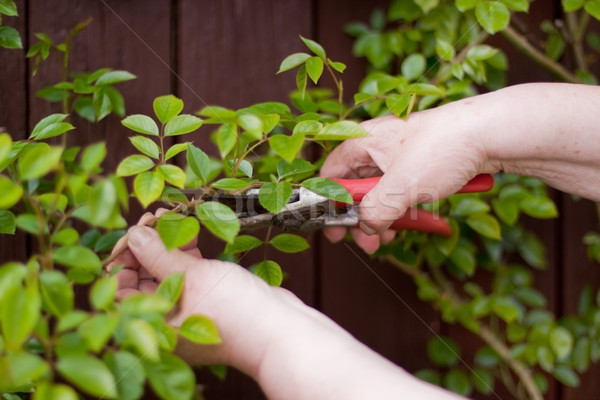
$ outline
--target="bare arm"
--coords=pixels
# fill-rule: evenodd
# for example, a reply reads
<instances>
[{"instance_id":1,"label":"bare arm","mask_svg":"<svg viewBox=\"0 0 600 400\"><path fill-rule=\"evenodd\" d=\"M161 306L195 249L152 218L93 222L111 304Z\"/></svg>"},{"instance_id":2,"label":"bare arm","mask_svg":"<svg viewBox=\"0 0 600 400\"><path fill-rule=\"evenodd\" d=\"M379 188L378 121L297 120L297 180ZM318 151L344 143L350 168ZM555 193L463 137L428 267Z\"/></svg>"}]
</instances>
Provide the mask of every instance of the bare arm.
<instances>
[{"instance_id":1,"label":"bare arm","mask_svg":"<svg viewBox=\"0 0 600 400\"><path fill-rule=\"evenodd\" d=\"M321 170L322 176L359 178L384 174L381 181L361 203L362 229L368 233L381 232L410 206L420 202L431 201L451 195L478 173L493 173L500 170L536 177L556 188L594 200L600 199L600 87L568 84L527 84L512 87L448 104L431 110L414 113L406 121L393 117L378 118L363 123L364 127L371 133L370 137L346 141L331 153ZM329 237L339 238L339 231L329 231Z\"/></svg>"}]
</instances>

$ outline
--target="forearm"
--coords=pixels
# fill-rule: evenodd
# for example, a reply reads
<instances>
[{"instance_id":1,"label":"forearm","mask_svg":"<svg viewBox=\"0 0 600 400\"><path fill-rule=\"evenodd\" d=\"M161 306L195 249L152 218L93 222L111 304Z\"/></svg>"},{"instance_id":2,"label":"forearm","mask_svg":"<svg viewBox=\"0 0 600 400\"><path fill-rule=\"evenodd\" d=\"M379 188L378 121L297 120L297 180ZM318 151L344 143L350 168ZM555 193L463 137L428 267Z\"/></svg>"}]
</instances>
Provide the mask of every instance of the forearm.
<instances>
[{"instance_id":1,"label":"forearm","mask_svg":"<svg viewBox=\"0 0 600 400\"><path fill-rule=\"evenodd\" d=\"M294 320L287 325L291 329L286 335L273 342L265 355L256 379L269 398L302 400L335 399L363 399L367 398L388 399L459 399L456 395L421 381L412 376L363 345L337 325L322 315L310 310L309 312L291 316Z\"/></svg>"},{"instance_id":2,"label":"forearm","mask_svg":"<svg viewBox=\"0 0 600 400\"><path fill-rule=\"evenodd\" d=\"M471 115L474 133L483 145L487 157L486 172L494 172L498 170L536 177L556 188L598 201L600 196L600 88L592 86L565 84L529 84L510 87L499 91L458 102L456 106L462 108L459 115Z\"/></svg>"}]
</instances>

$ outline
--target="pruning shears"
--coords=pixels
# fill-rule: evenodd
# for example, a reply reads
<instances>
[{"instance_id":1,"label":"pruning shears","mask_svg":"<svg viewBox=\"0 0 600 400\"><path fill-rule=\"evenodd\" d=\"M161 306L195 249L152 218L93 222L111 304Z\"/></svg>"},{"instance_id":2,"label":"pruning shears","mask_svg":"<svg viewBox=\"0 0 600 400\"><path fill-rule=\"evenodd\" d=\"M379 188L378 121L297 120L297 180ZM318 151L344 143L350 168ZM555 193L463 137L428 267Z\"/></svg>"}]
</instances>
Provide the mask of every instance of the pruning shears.
<instances>
[{"instance_id":1,"label":"pruning shears","mask_svg":"<svg viewBox=\"0 0 600 400\"><path fill-rule=\"evenodd\" d=\"M304 187L293 189L290 199L280 212L275 214L268 211L261 206L258 197L260 189L250 189L242 194L217 194L206 200L217 201L230 207L236 214L240 221L240 230L251 230L271 226L275 226L285 231L301 231L305 232L332 226L355 227L359 224L358 205L363 198L379 181L380 177L361 179L333 179L347 190L353 198L354 204L339 203L331 200ZM423 209L414 207L410 209L401 217L392 223L390 228L394 230L413 230L445 236L449 236L453 233L447 222L438 215ZM489 191L494 186L494 180L491 175L483 174L473 178L456 193L468 193Z\"/></svg>"}]
</instances>

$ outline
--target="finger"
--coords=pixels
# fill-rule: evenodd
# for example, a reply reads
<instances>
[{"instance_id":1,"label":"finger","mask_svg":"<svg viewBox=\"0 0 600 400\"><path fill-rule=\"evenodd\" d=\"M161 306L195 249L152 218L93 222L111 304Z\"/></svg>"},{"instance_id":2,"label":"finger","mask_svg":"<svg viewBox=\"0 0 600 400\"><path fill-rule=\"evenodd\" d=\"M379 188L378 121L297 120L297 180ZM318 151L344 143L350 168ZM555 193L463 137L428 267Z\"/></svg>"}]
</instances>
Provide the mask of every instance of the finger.
<instances>
[{"instance_id":1,"label":"finger","mask_svg":"<svg viewBox=\"0 0 600 400\"><path fill-rule=\"evenodd\" d=\"M128 236L129 237L128 244L131 251L138 261L151 275L159 280L163 279L170 274L176 272L183 272L198 260L191 256L177 249L167 251L157 232L152 228L144 226L135 226L129 229Z\"/></svg>"},{"instance_id":2,"label":"finger","mask_svg":"<svg viewBox=\"0 0 600 400\"><path fill-rule=\"evenodd\" d=\"M358 172L361 167L369 166L367 167L377 168L366 149L361 143L366 139L358 138L344 141L329 154L320 170L320 176L327 178L357 178L361 177Z\"/></svg>"},{"instance_id":3,"label":"finger","mask_svg":"<svg viewBox=\"0 0 600 400\"><path fill-rule=\"evenodd\" d=\"M138 271L130 269L123 269L115 275L118 282L118 289L137 289L139 280L138 275Z\"/></svg>"},{"instance_id":4,"label":"finger","mask_svg":"<svg viewBox=\"0 0 600 400\"><path fill-rule=\"evenodd\" d=\"M367 254L372 254L379 248L380 244L380 239L378 235L366 235L363 231L359 229L354 228L350 230L350 231L353 238L357 245L364 250Z\"/></svg>"},{"instance_id":5,"label":"finger","mask_svg":"<svg viewBox=\"0 0 600 400\"><path fill-rule=\"evenodd\" d=\"M157 217L153 214L149 212L147 212L141 217L137 224L139 226L151 225L152 223L156 221Z\"/></svg>"},{"instance_id":6,"label":"finger","mask_svg":"<svg viewBox=\"0 0 600 400\"><path fill-rule=\"evenodd\" d=\"M114 260L114 261L107 265L107 271L111 271L118 266L123 265L123 269L137 270L139 268L139 264L131 252L127 249Z\"/></svg>"},{"instance_id":7,"label":"finger","mask_svg":"<svg viewBox=\"0 0 600 400\"><path fill-rule=\"evenodd\" d=\"M116 295L117 299L121 300L136 294L140 293L140 291L136 289L128 288L123 289L117 290Z\"/></svg>"},{"instance_id":8,"label":"finger","mask_svg":"<svg viewBox=\"0 0 600 400\"><path fill-rule=\"evenodd\" d=\"M380 234L380 240L382 244L387 244L394 240L394 239L396 235L397 231L391 230L386 230Z\"/></svg>"},{"instance_id":9,"label":"finger","mask_svg":"<svg viewBox=\"0 0 600 400\"><path fill-rule=\"evenodd\" d=\"M345 236L347 232L347 228L343 227L329 227L323 229L324 236L331 242L334 243L341 241Z\"/></svg>"},{"instance_id":10,"label":"finger","mask_svg":"<svg viewBox=\"0 0 600 400\"><path fill-rule=\"evenodd\" d=\"M139 284L138 288L140 292L147 293L151 294L155 292L158 286L157 282L153 280L146 280L144 281L140 281Z\"/></svg>"}]
</instances>

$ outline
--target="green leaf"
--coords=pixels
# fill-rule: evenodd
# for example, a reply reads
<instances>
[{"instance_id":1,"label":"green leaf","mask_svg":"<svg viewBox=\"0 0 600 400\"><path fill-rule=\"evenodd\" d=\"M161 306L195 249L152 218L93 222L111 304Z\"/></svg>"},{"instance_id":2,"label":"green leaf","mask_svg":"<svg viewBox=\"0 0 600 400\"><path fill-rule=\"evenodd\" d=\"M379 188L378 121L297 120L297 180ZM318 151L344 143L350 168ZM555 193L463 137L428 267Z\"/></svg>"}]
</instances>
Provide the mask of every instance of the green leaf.
<instances>
[{"instance_id":1,"label":"green leaf","mask_svg":"<svg viewBox=\"0 0 600 400\"><path fill-rule=\"evenodd\" d=\"M22 152L18 162L19 170L21 179L26 180L34 179L42 177L52 170L58 165L63 149L60 147L53 147L49 146L44 143L41 143L34 146L29 146Z\"/></svg>"},{"instance_id":2,"label":"green leaf","mask_svg":"<svg viewBox=\"0 0 600 400\"><path fill-rule=\"evenodd\" d=\"M146 359L152 362L160 362L160 358L157 333L153 327L149 323L142 319L133 319L128 322L126 326L127 343L133 347L141 358Z\"/></svg>"},{"instance_id":3,"label":"green leaf","mask_svg":"<svg viewBox=\"0 0 600 400\"><path fill-rule=\"evenodd\" d=\"M587 0L562 0L562 4L565 12L570 12L575 11L579 9L583 6L586 1Z\"/></svg>"},{"instance_id":4,"label":"green leaf","mask_svg":"<svg viewBox=\"0 0 600 400\"><path fill-rule=\"evenodd\" d=\"M16 5L13 0L0 0L0 14L3 14L7 16L17 16L18 14Z\"/></svg>"},{"instance_id":5,"label":"green leaf","mask_svg":"<svg viewBox=\"0 0 600 400\"><path fill-rule=\"evenodd\" d=\"M168 149L165 155L165 160L169 160L170 159L176 155L186 150L187 150L189 143L185 142L187 143L179 143L172 146Z\"/></svg>"},{"instance_id":6,"label":"green leaf","mask_svg":"<svg viewBox=\"0 0 600 400\"><path fill-rule=\"evenodd\" d=\"M475 10L476 18L480 24L488 33L493 34L506 28L510 21L510 13L507 7L499 1L483 1L476 4Z\"/></svg>"},{"instance_id":7,"label":"green leaf","mask_svg":"<svg viewBox=\"0 0 600 400\"><path fill-rule=\"evenodd\" d=\"M104 74L96 81L96 86L105 85L111 85L135 79L136 76L127 71L121 70L114 70L116 71L111 71Z\"/></svg>"},{"instance_id":8,"label":"green leaf","mask_svg":"<svg viewBox=\"0 0 600 400\"><path fill-rule=\"evenodd\" d=\"M306 71L306 67L305 65L301 65L298 69L296 76L296 85L300 94L302 99L306 98L305 97L307 82L307 77L308 75Z\"/></svg>"},{"instance_id":9,"label":"green leaf","mask_svg":"<svg viewBox=\"0 0 600 400\"><path fill-rule=\"evenodd\" d=\"M411 99L411 94L405 93L401 95L397 94L391 94L386 97L386 105L389 110L393 112L396 116L401 117L404 112L408 109Z\"/></svg>"},{"instance_id":10,"label":"green leaf","mask_svg":"<svg viewBox=\"0 0 600 400\"><path fill-rule=\"evenodd\" d=\"M416 53L409 55L402 63L401 68L402 75L409 81L413 81L418 79L425 73L426 63L425 57L422 54Z\"/></svg>"},{"instance_id":11,"label":"green leaf","mask_svg":"<svg viewBox=\"0 0 600 400\"><path fill-rule=\"evenodd\" d=\"M476 390L484 395L488 395L494 392L495 380L493 375L487 371L481 368L473 368L471 375L471 381Z\"/></svg>"},{"instance_id":12,"label":"green leaf","mask_svg":"<svg viewBox=\"0 0 600 400\"><path fill-rule=\"evenodd\" d=\"M351 195L343 186L332 180L325 178L315 177L303 181L301 185L306 188L329 199L348 204L352 204L354 203Z\"/></svg>"},{"instance_id":13,"label":"green leaf","mask_svg":"<svg viewBox=\"0 0 600 400\"><path fill-rule=\"evenodd\" d=\"M531 233L524 233L517 243L517 249L520 256L530 265L538 269L542 269L546 266L545 247L535 235Z\"/></svg>"},{"instance_id":14,"label":"green leaf","mask_svg":"<svg viewBox=\"0 0 600 400\"><path fill-rule=\"evenodd\" d=\"M244 189L248 187L253 183L251 181L235 178L223 178L213 183L212 185L214 188L229 191L235 191Z\"/></svg>"},{"instance_id":15,"label":"green leaf","mask_svg":"<svg viewBox=\"0 0 600 400\"><path fill-rule=\"evenodd\" d=\"M279 179L295 177L296 176L306 174L310 174L317 168L309 162L305 160L300 159L296 159L289 163L284 160L280 161L277 166L277 170Z\"/></svg>"},{"instance_id":16,"label":"green leaf","mask_svg":"<svg viewBox=\"0 0 600 400\"><path fill-rule=\"evenodd\" d=\"M40 223L36 215L31 214L21 214L17 216L15 223L16 222L17 227L29 233L36 235L41 232Z\"/></svg>"},{"instance_id":17,"label":"green leaf","mask_svg":"<svg viewBox=\"0 0 600 400\"><path fill-rule=\"evenodd\" d=\"M455 54L455 50L451 43L445 40L441 39L437 39L436 44L436 52L438 56L442 59L447 61L451 61L454 58Z\"/></svg>"},{"instance_id":18,"label":"green leaf","mask_svg":"<svg viewBox=\"0 0 600 400\"><path fill-rule=\"evenodd\" d=\"M187 178L185 173L182 169L175 165L165 164L157 167L157 171L160 176L165 180L174 186L179 188L183 188L185 184Z\"/></svg>"},{"instance_id":19,"label":"green leaf","mask_svg":"<svg viewBox=\"0 0 600 400\"><path fill-rule=\"evenodd\" d=\"M156 228L164 244L169 251L173 249L181 247L187 244L196 237L200 229L199 223L197 219L192 217L184 217L183 215L175 213L164 213L158 220Z\"/></svg>"},{"instance_id":20,"label":"green leaf","mask_svg":"<svg viewBox=\"0 0 600 400\"><path fill-rule=\"evenodd\" d=\"M573 358L573 365L576 370L580 373L587 371L590 365L590 341L587 337L583 337L578 339L572 354Z\"/></svg>"},{"instance_id":21,"label":"green leaf","mask_svg":"<svg viewBox=\"0 0 600 400\"><path fill-rule=\"evenodd\" d=\"M83 153L81 158L80 165L83 170L87 172L94 172L100 165L106 156L106 146L104 142L100 142L89 146L85 149Z\"/></svg>"},{"instance_id":22,"label":"green leaf","mask_svg":"<svg viewBox=\"0 0 600 400\"><path fill-rule=\"evenodd\" d=\"M118 317L113 315L98 314L81 323L77 330L77 331L85 341L87 348L93 352L98 353L101 351L114 332L119 321Z\"/></svg>"},{"instance_id":23,"label":"green leaf","mask_svg":"<svg viewBox=\"0 0 600 400\"><path fill-rule=\"evenodd\" d=\"M185 114L173 117L165 126L164 132L166 136L173 136L185 134L192 132L198 129L203 123L201 119L192 115Z\"/></svg>"},{"instance_id":24,"label":"green leaf","mask_svg":"<svg viewBox=\"0 0 600 400\"><path fill-rule=\"evenodd\" d=\"M42 304L42 308L55 316L59 317L73 310L74 302L74 294L73 289L69 281L65 275L58 271L45 270L41 272L39 277L40 283L40 289Z\"/></svg>"},{"instance_id":25,"label":"green leaf","mask_svg":"<svg viewBox=\"0 0 600 400\"><path fill-rule=\"evenodd\" d=\"M95 282L90 291L90 301L95 310L107 310L113 307L118 286L118 280L114 277L105 277Z\"/></svg>"},{"instance_id":26,"label":"green leaf","mask_svg":"<svg viewBox=\"0 0 600 400\"><path fill-rule=\"evenodd\" d=\"M217 328L213 321L206 316L198 315L193 315L186 318L178 330L179 334L190 341L197 344L210 345L220 344L222 341L218 333Z\"/></svg>"},{"instance_id":27,"label":"green leaf","mask_svg":"<svg viewBox=\"0 0 600 400\"><path fill-rule=\"evenodd\" d=\"M249 178L251 178L253 174L253 167L251 163L246 160L242 160L239 165L238 167L238 171L242 173L248 177Z\"/></svg>"},{"instance_id":28,"label":"green leaf","mask_svg":"<svg viewBox=\"0 0 600 400\"><path fill-rule=\"evenodd\" d=\"M456 364L460 358L460 350L457 344L452 339L445 337L433 337L427 344L427 354L431 361L440 366L450 367Z\"/></svg>"},{"instance_id":29,"label":"green leaf","mask_svg":"<svg viewBox=\"0 0 600 400\"><path fill-rule=\"evenodd\" d=\"M89 208L90 216L89 221L97 225L102 225L108 223L108 222L114 214L117 203L117 196L116 189L112 181L106 179L97 182L89 193Z\"/></svg>"},{"instance_id":30,"label":"green leaf","mask_svg":"<svg viewBox=\"0 0 600 400\"><path fill-rule=\"evenodd\" d=\"M488 45L476 45L471 47L467 53L466 58L477 61L482 61L487 60L491 58L498 53L498 49L496 49Z\"/></svg>"},{"instance_id":31,"label":"green leaf","mask_svg":"<svg viewBox=\"0 0 600 400\"><path fill-rule=\"evenodd\" d=\"M129 156L120 162L117 168L116 174L121 177L126 176L136 175L148 170L154 166L154 162L149 158L143 155L138 154Z\"/></svg>"},{"instance_id":32,"label":"green leaf","mask_svg":"<svg viewBox=\"0 0 600 400\"><path fill-rule=\"evenodd\" d=\"M248 133L251 135L254 140L260 140L263 135L263 131L264 127L263 122L258 116L248 113L239 115L238 120L239 125Z\"/></svg>"},{"instance_id":33,"label":"green leaf","mask_svg":"<svg viewBox=\"0 0 600 400\"><path fill-rule=\"evenodd\" d=\"M233 242L227 244L224 250L224 254L232 254L244 252L251 250L260 246L264 243L261 240L253 236L247 235L241 235L237 236Z\"/></svg>"},{"instance_id":34,"label":"green leaf","mask_svg":"<svg viewBox=\"0 0 600 400\"><path fill-rule=\"evenodd\" d=\"M488 214L483 213L481 214L470 215L466 220L466 223L474 230L480 234L491 239L497 240L501 240L501 231L500 226L496 218Z\"/></svg>"},{"instance_id":35,"label":"green leaf","mask_svg":"<svg viewBox=\"0 0 600 400\"><path fill-rule=\"evenodd\" d=\"M423 370L416 371L414 374L415 377L429 383L439 386L441 386L441 377L439 372L429 369L421 369Z\"/></svg>"},{"instance_id":36,"label":"green leaf","mask_svg":"<svg viewBox=\"0 0 600 400\"><path fill-rule=\"evenodd\" d=\"M306 240L306 239L298 235L292 234L284 233L276 236L271 239L269 243L274 247L280 251L288 253L294 253L303 251L309 248L310 246Z\"/></svg>"},{"instance_id":37,"label":"green leaf","mask_svg":"<svg viewBox=\"0 0 600 400\"><path fill-rule=\"evenodd\" d=\"M22 398L14 394L13 397L7 397L8 392L22 392L31 390L33 383L41 380L48 374L49 370L48 364L37 356L23 351L20 351L0 357L0 375L3 379L0 379L0 392L4 392L2 398L8 400L15 400ZM62 398L59 400L73 400L68 398ZM48 400L53 400L57 398L48 398Z\"/></svg>"},{"instance_id":38,"label":"green leaf","mask_svg":"<svg viewBox=\"0 0 600 400\"><path fill-rule=\"evenodd\" d=\"M288 56L283 60L277 73L279 73L290 70L304 63L311 58L311 55L304 53L295 53Z\"/></svg>"},{"instance_id":39,"label":"green leaf","mask_svg":"<svg viewBox=\"0 0 600 400\"><path fill-rule=\"evenodd\" d=\"M22 49L23 47L22 43L21 38L17 30L11 27L7 26L0 26L0 47L11 49Z\"/></svg>"},{"instance_id":40,"label":"green leaf","mask_svg":"<svg viewBox=\"0 0 600 400\"><path fill-rule=\"evenodd\" d=\"M550 347L556 356L558 360L564 359L569 356L573 348L573 342L574 342L572 334L566 328L562 327L556 327L550 332L549 339Z\"/></svg>"},{"instance_id":41,"label":"green leaf","mask_svg":"<svg viewBox=\"0 0 600 400\"><path fill-rule=\"evenodd\" d=\"M62 356L55 365L60 374L77 387L83 391L93 396L97 396L102 398L113 399L117 397L116 383L115 379L106 365L96 358L88 355L76 354Z\"/></svg>"},{"instance_id":42,"label":"green leaf","mask_svg":"<svg viewBox=\"0 0 600 400\"><path fill-rule=\"evenodd\" d=\"M159 129L155 121L151 118L145 115L138 114L134 114L127 117L121 121L124 126L136 132L149 135L155 136L159 136Z\"/></svg>"},{"instance_id":43,"label":"green leaf","mask_svg":"<svg viewBox=\"0 0 600 400\"><path fill-rule=\"evenodd\" d=\"M67 246L61 247L53 251L52 256L53 260L58 263L68 267L82 270L94 273L99 273L101 269L101 262L97 255L91 250L85 247L78 245Z\"/></svg>"},{"instance_id":44,"label":"green leaf","mask_svg":"<svg viewBox=\"0 0 600 400\"><path fill-rule=\"evenodd\" d=\"M496 366L500 362L500 358L496 352L491 348L486 346L480 348L476 353L474 358L475 364L476 364L484 368L492 368Z\"/></svg>"},{"instance_id":45,"label":"green leaf","mask_svg":"<svg viewBox=\"0 0 600 400\"><path fill-rule=\"evenodd\" d=\"M424 14L428 14L432 9L438 6L439 2L439 0L414 0L416 4L420 7Z\"/></svg>"},{"instance_id":46,"label":"green leaf","mask_svg":"<svg viewBox=\"0 0 600 400\"><path fill-rule=\"evenodd\" d=\"M338 72L343 73L344 71L347 67L344 63L339 62L335 62L328 58L327 61L330 66L335 70Z\"/></svg>"},{"instance_id":47,"label":"green leaf","mask_svg":"<svg viewBox=\"0 0 600 400\"><path fill-rule=\"evenodd\" d=\"M451 214L462 217L466 217L470 215L484 213L488 212L490 208L488 204L484 201L480 199L471 197L462 197L458 202L452 201L453 208L452 206Z\"/></svg>"},{"instance_id":48,"label":"green leaf","mask_svg":"<svg viewBox=\"0 0 600 400\"><path fill-rule=\"evenodd\" d=\"M228 207L220 203L210 201L199 204L195 209L197 216L203 224L207 228L216 236L230 243L233 241L240 229L240 223L235 213Z\"/></svg>"},{"instance_id":49,"label":"green leaf","mask_svg":"<svg viewBox=\"0 0 600 400\"><path fill-rule=\"evenodd\" d=\"M475 7L477 3L478 3L482 0L455 0L455 4L458 9L462 12L466 11Z\"/></svg>"},{"instance_id":50,"label":"green leaf","mask_svg":"<svg viewBox=\"0 0 600 400\"><path fill-rule=\"evenodd\" d=\"M351 121L339 121L329 124L327 124L320 132L315 135L315 139L320 140L343 140L347 139L363 137L368 136L368 134L361 125Z\"/></svg>"},{"instance_id":51,"label":"green leaf","mask_svg":"<svg viewBox=\"0 0 600 400\"><path fill-rule=\"evenodd\" d=\"M139 293L131 296L122 301L120 310L124 314L137 316L156 313L165 314L172 309L173 304L163 297L155 294Z\"/></svg>"},{"instance_id":52,"label":"green leaf","mask_svg":"<svg viewBox=\"0 0 600 400\"><path fill-rule=\"evenodd\" d=\"M134 146L141 152L146 155L153 158L158 159L160 154L160 150L157 144L152 140L143 136L134 136L128 138Z\"/></svg>"},{"instance_id":53,"label":"green leaf","mask_svg":"<svg viewBox=\"0 0 600 400\"><path fill-rule=\"evenodd\" d=\"M280 286L283 279L283 274L281 268L277 262L269 260L265 260L256 265L253 271L254 274L261 278L271 286Z\"/></svg>"},{"instance_id":54,"label":"green leaf","mask_svg":"<svg viewBox=\"0 0 600 400\"><path fill-rule=\"evenodd\" d=\"M164 124L168 123L171 119L178 115L183 110L184 104L182 100L172 95L166 95L164 96L158 97L154 100L153 105L154 111L156 115L160 122Z\"/></svg>"},{"instance_id":55,"label":"green leaf","mask_svg":"<svg viewBox=\"0 0 600 400\"><path fill-rule=\"evenodd\" d=\"M68 116L68 114L53 114L44 118L38 122L32 131L30 138L37 140L41 140L61 135L61 134L76 128L74 128L71 124L63 122Z\"/></svg>"},{"instance_id":56,"label":"green leaf","mask_svg":"<svg viewBox=\"0 0 600 400\"><path fill-rule=\"evenodd\" d=\"M21 288L14 285L4 297L0 309L0 321L2 329L2 335L4 339L6 348L13 351L19 350L32 332L39 318L41 304L40 295L37 289L31 288Z\"/></svg>"},{"instance_id":57,"label":"green leaf","mask_svg":"<svg viewBox=\"0 0 600 400\"><path fill-rule=\"evenodd\" d=\"M521 320L524 314L523 307L515 299L511 297L506 296L504 297L498 297L494 299L492 306L493 312L505 321L505 322L510 323Z\"/></svg>"},{"instance_id":58,"label":"green leaf","mask_svg":"<svg viewBox=\"0 0 600 400\"><path fill-rule=\"evenodd\" d=\"M528 287L523 287L515 289L514 293L517 298L525 304L532 307L536 307L540 308L545 306L546 300L543 294L536 290L532 288Z\"/></svg>"},{"instance_id":59,"label":"green leaf","mask_svg":"<svg viewBox=\"0 0 600 400\"><path fill-rule=\"evenodd\" d=\"M580 380L578 376L571 367L563 366L557 366L552 373L555 378L561 383L569 387L578 387L580 384Z\"/></svg>"},{"instance_id":60,"label":"green leaf","mask_svg":"<svg viewBox=\"0 0 600 400\"><path fill-rule=\"evenodd\" d=\"M62 333L78 326L84 321L88 318L88 314L82 311L75 310L64 315L59 319L56 329L57 333Z\"/></svg>"},{"instance_id":61,"label":"green leaf","mask_svg":"<svg viewBox=\"0 0 600 400\"><path fill-rule=\"evenodd\" d=\"M134 179L134 191L136 196L142 205L142 206L146 207L159 198L164 188L164 180L157 172L143 172Z\"/></svg>"},{"instance_id":62,"label":"green leaf","mask_svg":"<svg viewBox=\"0 0 600 400\"><path fill-rule=\"evenodd\" d=\"M0 133L0 171L4 169L6 165L4 164L8 161L12 148L12 139L10 135L6 133Z\"/></svg>"},{"instance_id":63,"label":"green leaf","mask_svg":"<svg viewBox=\"0 0 600 400\"><path fill-rule=\"evenodd\" d=\"M317 84L323 72L324 64L322 59L318 57L312 57L307 60L305 65L306 69L308 75L315 84Z\"/></svg>"},{"instance_id":64,"label":"green leaf","mask_svg":"<svg viewBox=\"0 0 600 400\"><path fill-rule=\"evenodd\" d=\"M162 399L172 399L191 400L196 391L195 382L195 377L189 366L179 358L169 353L161 353L161 363L144 362L143 364L151 387Z\"/></svg>"},{"instance_id":65,"label":"green leaf","mask_svg":"<svg viewBox=\"0 0 600 400\"><path fill-rule=\"evenodd\" d=\"M464 371L455 369L453 369L446 374L443 380L444 387L450 390L463 396L468 396L472 393L472 388L467 375Z\"/></svg>"},{"instance_id":66,"label":"green leaf","mask_svg":"<svg viewBox=\"0 0 600 400\"><path fill-rule=\"evenodd\" d=\"M237 138L237 125L232 123L227 123L218 128L216 135L216 139L217 145L219 149L221 157L224 158L232 151L235 145Z\"/></svg>"},{"instance_id":67,"label":"green leaf","mask_svg":"<svg viewBox=\"0 0 600 400\"><path fill-rule=\"evenodd\" d=\"M107 350L103 357L105 363L112 373L113 376L117 377L116 387L119 400L136 400L142 397L145 378L145 373L141 363L137 357L130 353L125 351L112 352Z\"/></svg>"},{"instance_id":68,"label":"green leaf","mask_svg":"<svg viewBox=\"0 0 600 400\"><path fill-rule=\"evenodd\" d=\"M304 43L313 53L319 57L324 60L326 59L326 54L322 46L316 42L310 39L305 38L301 36L300 37L301 39Z\"/></svg>"},{"instance_id":69,"label":"green leaf","mask_svg":"<svg viewBox=\"0 0 600 400\"><path fill-rule=\"evenodd\" d=\"M284 181L276 183L266 183L262 185L259 191L259 200L261 205L271 213L276 214L288 204L292 191L291 183Z\"/></svg>"},{"instance_id":70,"label":"green leaf","mask_svg":"<svg viewBox=\"0 0 600 400\"><path fill-rule=\"evenodd\" d=\"M293 134L315 135L319 133L323 126L320 122L312 120L304 120L306 121L301 121L297 124L295 126L293 130Z\"/></svg>"},{"instance_id":71,"label":"green leaf","mask_svg":"<svg viewBox=\"0 0 600 400\"><path fill-rule=\"evenodd\" d=\"M23 193L23 188L19 185L7 177L0 174L0 193L3 193L0 197L0 209L6 209L10 208L16 204L20 200ZM12 218L14 226L14 214ZM10 223L10 218L6 221Z\"/></svg>"},{"instance_id":72,"label":"green leaf","mask_svg":"<svg viewBox=\"0 0 600 400\"><path fill-rule=\"evenodd\" d=\"M7 210L0 210L0 234L14 234L16 229L16 221L15 217L13 213ZM1 182L0 185L1 187Z\"/></svg>"},{"instance_id":73,"label":"green leaf","mask_svg":"<svg viewBox=\"0 0 600 400\"><path fill-rule=\"evenodd\" d=\"M596 0L590 0L592 1L588 1L585 5L585 11L592 16L597 19L600 20L600 1Z\"/></svg>"},{"instance_id":74,"label":"green leaf","mask_svg":"<svg viewBox=\"0 0 600 400\"><path fill-rule=\"evenodd\" d=\"M163 297L168 300L174 305L179 299L181 295L183 289L184 279L184 273L172 273L162 280L157 289L155 293L158 295Z\"/></svg>"},{"instance_id":75,"label":"green leaf","mask_svg":"<svg viewBox=\"0 0 600 400\"><path fill-rule=\"evenodd\" d=\"M280 134L274 134L269 139L269 144L272 150L281 157L288 162L290 162L294 159L304 143L304 135L300 134L296 134L291 136Z\"/></svg>"},{"instance_id":76,"label":"green leaf","mask_svg":"<svg viewBox=\"0 0 600 400\"><path fill-rule=\"evenodd\" d=\"M492 199L492 207L497 216L505 223L510 226L514 226L518 219L519 213L519 207L517 202L510 200Z\"/></svg>"},{"instance_id":77,"label":"green leaf","mask_svg":"<svg viewBox=\"0 0 600 400\"><path fill-rule=\"evenodd\" d=\"M554 218L558 216L558 211L554 202L550 199L546 197L538 196L529 196L520 201L519 205L522 211L527 214L535 218Z\"/></svg>"},{"instance_id":78,"label":"green leaf","mask_svg":"<svg viewBox=\"0 0 600 400\"><path fill-rule=\"evenodd\" d=\"M211 165L209 157L202 150L190 143L188 144L187 157L187 162L190 168L198 178L200 178L206 185L211 168Z\"/></svg>"}]
</instances>

